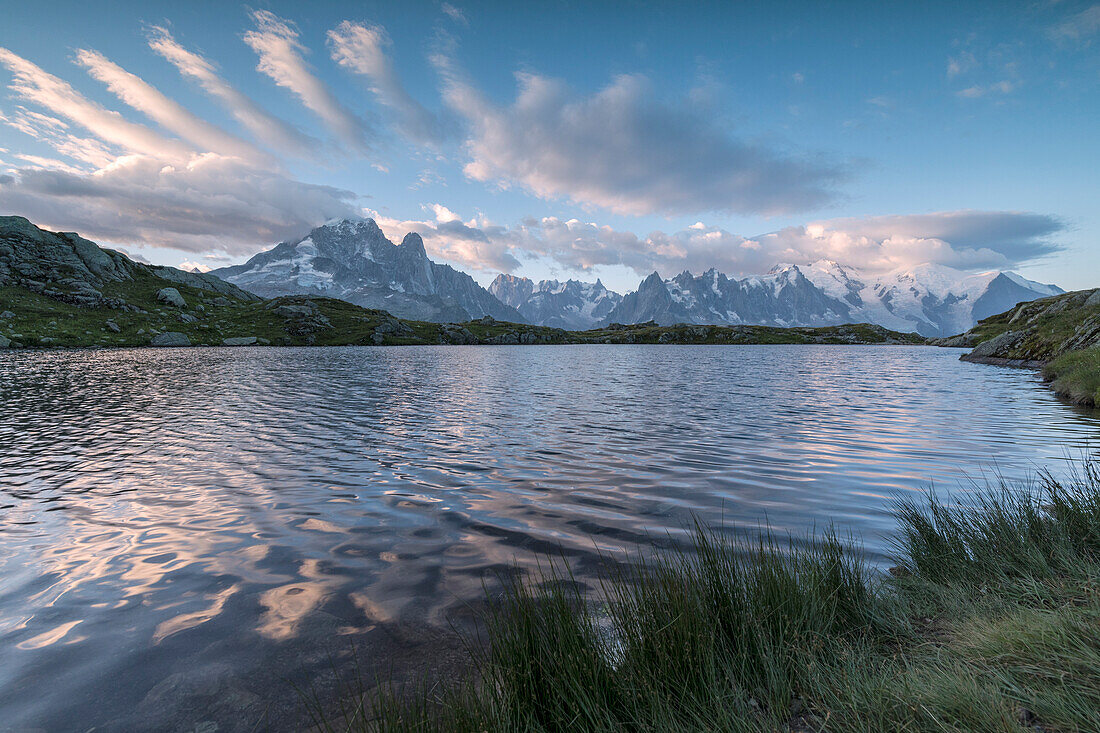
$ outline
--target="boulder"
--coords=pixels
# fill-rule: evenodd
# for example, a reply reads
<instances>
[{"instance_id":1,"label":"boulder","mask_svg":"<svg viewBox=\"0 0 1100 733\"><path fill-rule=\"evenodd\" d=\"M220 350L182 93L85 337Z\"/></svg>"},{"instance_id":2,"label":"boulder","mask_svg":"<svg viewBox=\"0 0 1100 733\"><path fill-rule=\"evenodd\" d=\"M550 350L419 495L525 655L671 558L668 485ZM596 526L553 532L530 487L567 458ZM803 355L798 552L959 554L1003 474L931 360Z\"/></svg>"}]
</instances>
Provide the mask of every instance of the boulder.
<instances>
[{"instance_id":1,"label":"boulder","mask_svg":"<svg viewBox=\"0 0 1100 733\"><path fill-rule=\"evenodd\" d=\"M258 340L256 336L250 336L248 337L232 337L223 339L222 344L224 346L248 346L255 345Z\"/></svg>"},{"instance_id":2,"label":"boulder","mask_svg":"<svg viewBox=\"0 0 1100 733\"><path fill-rule=\"evenodd\" d=\"M289 318L296 318L313 316L318 313L317 309L311 304L307 305L282 305L275 308L274 311L277 315Z\"/></svg>"},{"instance_id":3,"label":"boulder","mask_svg":"<svg viewBox=\"0 0 1100 733\"><path fill-rule=\"evenodd\" d=\"M197 322L198 318L190 314L186 313L180 313L179 316L180 321L188 323Z\"/></svg>"},{"instance_id":4,"label":"boulder","mask_svg":"<svg viewBox=\"0 0 1100 733\"><path fill-rule=\"evenodd\" d=\"M187 335L179 332L166 332L155 335L152 339L150 345L161 347L173 347L190 346L191 343Z\"/></svg>"},{"instance_id":5,"label":"boulder","mask_svg":"<svg viewBox=\"0 0 1100 733\"><path fill-rule=\"evenodd\" d=\"M1018 339L1023 335L1019 332L1008 331L993 338L982 342L976 345L973 349L967 356L973 359L988 358L995 358L1001 356L1000 351L1008 348L1015 344Z\"/></svg>"},{"instance_id":6,"label":"boulder","mask_svg":"<svg viewBox=\"0 0 1100 733\"><path fill-rule=\"evenodd\" d=\"M112 320L107 320L105 324L106 328L115 333L119 333L121 329L120 328L117 323Z\"/></svg>"},{"instance_id":7,"label":"boulder","mask_svg":"<svg viewBox=\"0 0 1100 733\"><path fill-rule=\"evenodd\" d=\"M182 308L186 308L186 302L176 288L168 287L158 291L155 298L159 301L175 307Z\"/></svg>"},{"instance_id":8,"label":"boulder","mask_svg":"<svg viewBox=\"0 0 1100 733\"><path fill-rule=\"evenodd\" d=\"M5 348L9 348L12 342L11 340L4 336L5 335L0 334L0 349Z\"/></svg>"},{"instance_id":9,"label":"boulder","mask_svg":"<svg viewBox=\"0 0 1100 733\"><path fill-rule=\"evenodd\" d=\"M1091 307L1100 306L1100 289L1098 289L1093 291L1085 301L1084 303L1084 307ZM3 314L0 314L0 317L3 317Z\"/></svg>"},{"instance_id":10,"label":"boulder","mask_svg":"<svg viewBox=\"0 0 1100 733\"><path fill-rule=\"evenodd\" d=\"M0 319L9 319L14 318L15 314L9 310L5 310L2 312L0 312Z\"/></svg>"}]
</instances>

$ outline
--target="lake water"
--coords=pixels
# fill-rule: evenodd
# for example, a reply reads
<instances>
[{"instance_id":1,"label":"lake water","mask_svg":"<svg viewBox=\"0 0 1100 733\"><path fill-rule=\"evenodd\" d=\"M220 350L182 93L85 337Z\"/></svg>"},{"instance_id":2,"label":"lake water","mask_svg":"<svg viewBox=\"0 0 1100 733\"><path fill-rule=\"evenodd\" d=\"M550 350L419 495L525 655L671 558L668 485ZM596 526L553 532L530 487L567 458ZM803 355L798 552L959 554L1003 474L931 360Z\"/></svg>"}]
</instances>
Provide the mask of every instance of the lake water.
<instances>
[{"instance_id":1,"label":"lake water","mask_svg":"<svg viewBox=\"0 0 1100 733\"><path fill-rule=\"evenodd\" d=\"M750 346L285 348L20 352L0 354L0 729L221 731L295 727L303 723L298 686L329 700L352 655L365 667L385 666L398 678L424 667L446 667L460 657L446 630L474 613L488 581L517 564L527 568L548 552L566 556L582 581L590 580L598 553L680 542L693 515L734 532L767 524L796 535L830 524L859 534L872 562L887 561L891 498L989 476L1024 477L1045 466L1059 473L1100 439L1100 416L1061 404L1030 372L958 362L960 351L923 347Z\"/></svg>"}]
</instances>

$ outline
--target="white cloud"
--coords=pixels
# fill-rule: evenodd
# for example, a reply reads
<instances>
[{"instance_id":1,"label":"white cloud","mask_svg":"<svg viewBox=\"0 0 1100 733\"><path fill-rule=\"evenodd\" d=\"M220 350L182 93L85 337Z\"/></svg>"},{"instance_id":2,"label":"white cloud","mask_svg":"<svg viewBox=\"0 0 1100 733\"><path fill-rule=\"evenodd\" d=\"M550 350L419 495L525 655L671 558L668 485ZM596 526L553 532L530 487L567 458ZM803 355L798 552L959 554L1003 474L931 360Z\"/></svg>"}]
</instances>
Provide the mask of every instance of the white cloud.
<instances>
[{"instance_id":1,"label":"white cloud","mask_svg":"<svg viewBox=\"0 0 1100 733\"><path fill-rule=\"evenodd\" d=\"M187 271L204 273L209 272L212 268L209 266L202 263L188 260L182 262L178 265L179 269Z\"/></svg>"},{"instance_id":2,"label":"white cloud","mask_svg":"<svg viewBox=\"0 0 1100 733\"><path fill-rule=\"evenodd\" d=\"M105 84L110 91L123 102L156 122L166 129L195 145L198 149L241 158L252 163L270 163L268 156L251 144L224 131L185 109L182 105L170 99L139 77L126 71L96 51L81 49L76 52L76 62L86 68L92 77Z\"/></svg>"},{"instance_id":3,"label":"white cloud","mask_svg":"<svg viewBox=\"0 0 1100 733\"><path fill-rule=\"evenodd\" d=\"M117 112L105 109L82 96L68 84L8 50L0 47L0 62L12 72L13 78L9 88L17 95L81 126L104 142L116 145L129 152L145 154L184 162L194 152L178 141L166 138L145 126L127 121Z\"/></svg>"},{"instance_id":4,"label":"white cloud","mask_svg":"<svg viewBox=\"0 0 1100 733\"><path fill-rule=\"evenodd\" d=\"M1064 228L1061 222L1049 216L1019 212L956 211L921 215L889 216L821 221L749 238L698 222L685 229L673 232L654 231L644 237L592 222L553 217L529 218L508 228L478 217L464 222L446 206L432 204L424 207L435 214L435 221L402 221L374 215L382 228L403 233L421 232L430 255L481 271L515 271L525 259L545 258L570 271L582 271L601 266L626 266L642 276L656 270L667 276L685 270L700 272L715 267L729 274L760 274L782 261L805 265L825 258L872 271L884 272L931 262L963 269L1007 268L1047 256L1061 248L1049 238Z\"/></svg>"},{"instance_id":5,"label":"white cloud","mask_svg":"<svg viewBox=\"0 0 1100 733\"><path fill-rule=\"evenodd\" d=\"M179 44L164 27L155 26L150 29L148 42L150 48L176 67L183 76L193 79L210 95L220 101L235 119L255 137L279 151L300 157L310 156L319 149L321 143L286 122L270 114L219 76L211 62Z\"/></svg>"},{"instance_id":6,"label":"white cloud","mask_svg":"<svg viewBox=\"0 0 1100 733\"><path fill-rule=\"evenodd\" d=\"M264 9L251 13L256 29L244 33L244 41L260 56L257 70L271 78L276 84L289 90L299 98L303 104L321 119L345 145L358 152L368 152L371 148L372 132L365 121L342 104L325 84L313 74L301 55L306 49L299 41L299 33L293 24Z\"/></svg>"},{"instance_id":7,"label":"white cloud","mask_svg":"<svg viewBox=\"0 0 1100 733\"><path fill-rule=\"evenodd\" d=\"M355 194L350 191L293 180L279 171L277 165L257 149L200 119L144 82L94 52L79 52L77 59L127 103L193 142L195 148L161 135L83 97L67 83L5 49L0 49L0 63L13 71L12 91L27 102L44 108L57 117L20 106L0 121L24 132L74 162L24 153L14 156L24 164L0 178L0 209L17 212L48 228L79 231L90 238L112 243L164 246L195 252L218 250L236 254L250 254L269 243L297 234L328 218L353 214ZM78 137L71 131L76 127L86 128L93 138Z\"/></svg>"},{"instance_id":8,"label":"white cloud","mask_svg":"<svg viewBox=\"0 0 1100 733\"><path fill-rule=\"evenodd\" d=\"M393 110L397 117L397 129L412 141L424 145L435 145L442 141L444 134L442 126L438 118L408 94L386 51L392 43L382 26L371 26L344 20L337 28L327 32L332 59L342 67L369 78L371 83L370 88L380 102Z\"/></svg>"},{"instance_id":9,"label":"white cloud","mask_svg":"<svg viewBox=\"0 0 1100 733\"><path fill-rule=\"evenodd\" d=\"M496 106L456 70L448 56L439 53L434 59L445 80L444 99L470 126L465 173L472 179L504 185L516 184L543 198L566 197L579 204L593 204L621 214L683 213L713 211L772 215L816 208L833 198L833 187L846 176L842 166L736 138L718 122L715 114L697 99L688 98L671 105L658 100L646 77L624 74L592 96L578 97L561 82L528 73L517 74L519 93L511 107Z\"/></svg>"},{"instance_id":10,"label":"white cloud","mask_svg":"<svg viewBox=\"0 0 1100 733\"><path fill-rule=\"evenodd\" d=\"M236 160L207 153L178 166L147 156L129 155L90 175L64 170L20 169L14 179L0 184L0 209L19 212L38 224L56 230L77 231L97 241L163 246L199 253L214 249L236 254L252 254L265 245L305 231L325 219L354 213L352 192L292 180L276 173L248 167Z\"/></svg>"}]
</instances>

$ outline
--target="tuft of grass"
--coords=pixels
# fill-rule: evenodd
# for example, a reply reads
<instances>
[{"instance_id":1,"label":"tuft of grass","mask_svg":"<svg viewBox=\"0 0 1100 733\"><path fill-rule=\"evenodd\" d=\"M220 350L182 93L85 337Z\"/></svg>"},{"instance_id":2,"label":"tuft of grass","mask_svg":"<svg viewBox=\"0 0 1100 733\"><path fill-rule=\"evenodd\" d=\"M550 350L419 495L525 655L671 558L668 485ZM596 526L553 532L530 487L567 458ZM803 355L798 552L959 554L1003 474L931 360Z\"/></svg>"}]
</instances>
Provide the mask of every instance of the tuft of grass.
<instances>
[{"instance_id":1,"label":"tuft of grass","mask_svg":"<svg viewBox=\"0 0 1100 733\"><path fill-rule=\"evenodd\" d=\"M1100 731L1100 464L1085 460L1069 481L1042 474L1036 486L997 486L963 504L949 504L932 495L925 501L898 503L897 565L888 576L865 565L859 552L830 532L797 546L766 534L736 541L698 525L692 550L642 557L602 581L596 601L559 565L552 564L533 582L512 582L486 617L484 643L471 643L470 676L441 687L361 689L355 713L341 715L339 729L378 731ZM337 729L318 714L319 729Z\"/></svg>"},{"instance_id":2,"label":"tuft of grass","mask_svg":"<svg viewBox=\"0 0 1100 733\"><path fill-rule=\"evenodd\" d=\"M1049 381L1057 394L1077 404L1094 407L1100 407L1100 346L1066 353L1045 365L1043 369L1044 378Z\"/></svg>"}]
</instances>

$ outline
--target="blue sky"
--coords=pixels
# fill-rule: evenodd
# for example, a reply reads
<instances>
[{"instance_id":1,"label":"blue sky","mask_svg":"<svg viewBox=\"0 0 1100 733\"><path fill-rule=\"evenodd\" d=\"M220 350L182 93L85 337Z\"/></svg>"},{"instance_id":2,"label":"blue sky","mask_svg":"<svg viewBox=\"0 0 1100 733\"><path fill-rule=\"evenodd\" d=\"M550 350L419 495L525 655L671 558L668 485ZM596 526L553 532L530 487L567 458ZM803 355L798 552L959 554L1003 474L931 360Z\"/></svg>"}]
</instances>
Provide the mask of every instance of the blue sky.
<instances>
[{"instance_id":1,"label":"blue sky","mask_svg":"<svg viewBox=\"0 0 1100 733\"><path fill-rule=\"evenodd\" d=\"M374 216L392 239L420 230L430 253L488 282L497 272L595 279L625 291L654 268L667 275L714 266L733 275L761 272L778 262L829 259L882 272L930 262L971 270L1008 269L1068 288L1100 286L1100 124L1100 4L1066 1L1018 3L667 3L400 3L4 3L0 49L0 213L22 214L49 228L72 230L155 262L214 267L242 259L330 218L355 213Z\"/></svg>"}]
</instances>

